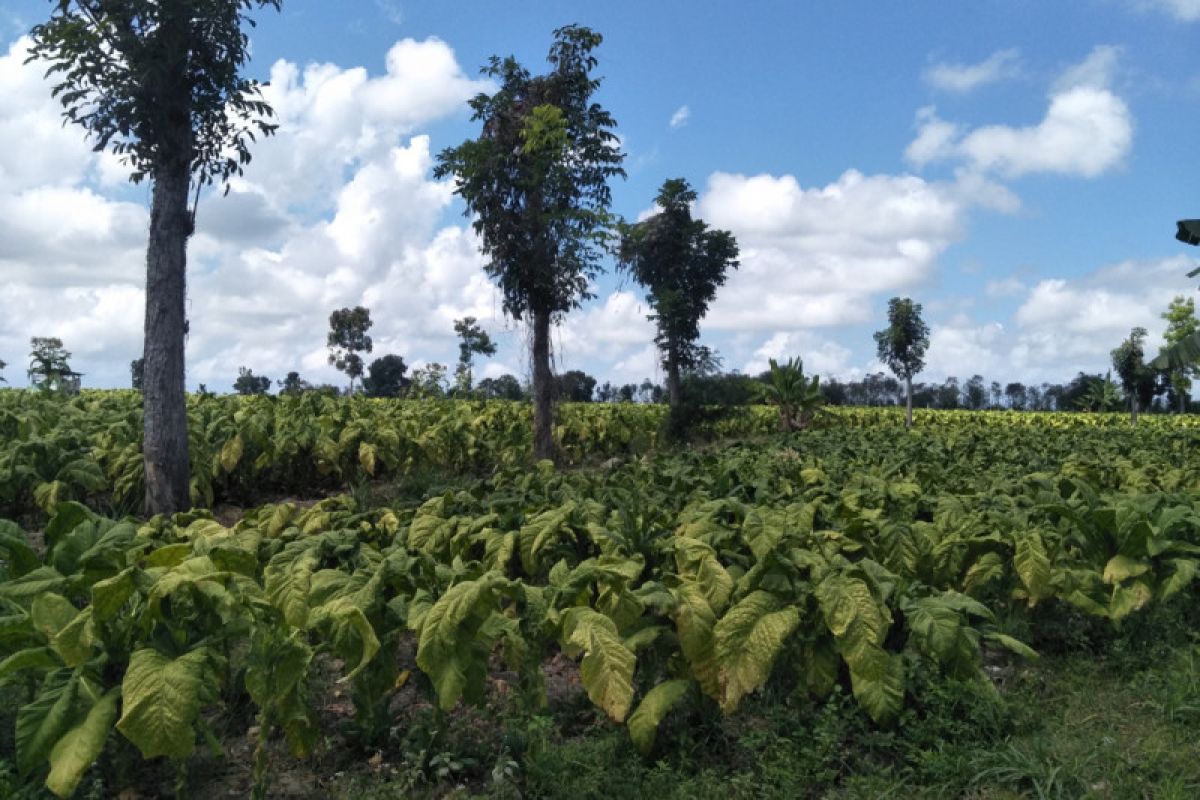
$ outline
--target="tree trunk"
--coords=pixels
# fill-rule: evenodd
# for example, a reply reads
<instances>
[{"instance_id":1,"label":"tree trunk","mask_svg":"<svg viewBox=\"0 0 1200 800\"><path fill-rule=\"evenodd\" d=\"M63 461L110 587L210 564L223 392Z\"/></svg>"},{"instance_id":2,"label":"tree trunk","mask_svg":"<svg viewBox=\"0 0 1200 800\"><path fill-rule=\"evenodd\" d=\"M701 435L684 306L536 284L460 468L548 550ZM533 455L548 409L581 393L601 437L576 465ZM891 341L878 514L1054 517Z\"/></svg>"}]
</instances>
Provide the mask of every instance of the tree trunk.
<instances>
[{"instance_id":1,"label":"tree trunk","mask_svg":"<svg viewBox=\"0 0 1200 800\"><path fill-rule=\"evenodd\" d=\"M186 273L186 243L192 231L192 221L188 209L190 174L186 160L180 165L166 166L155 170L147 258L144 336L144 428L145 510L148 515L176 513L190 508L189 466L184 363Z\"/></svg>"},{"instance_id":2,"label":"tree trunk","mask_svg":"<svg viewBox=\"0 0 1200 800\"><path fill-rule=\"evenodd\" d=\"M911 376L905 376L905 383L906 405L906 429L911 429L913 422L913 409L912 386L912 381Z\"/></svg>"},{"instance_id":3,"label":"tree trunk","mask_svg":"<svg viewBox=\"0 0 1200 800\"><path fill-rule=\"evenodd\" d=\"M667 381L668 401L671 412L677 412L682 399L681 392L681 381L680 370L677 357L674 352L670 352L667 366Z\"/></svg>"},{"instance_id":4,"label":"tree trunk","mask_svg":"<svg viewBox=\"0 0 1200 800\"><path fill-rule=\"evenodd\" d=\"M1136 393L1130 393L1131 423L1136 425L1138 416L1138 399Z\"/></svg>"},{"instance_id":5,"label":"tree trunk","mask_svg":"<svg viewBox=\"0 0 1200 800\"><path fill-rule=\"evenodd\" d=\"M1179 412L1181 415L1186 413L1187 406L1188 392L1184 390L1179 390Z\"/></svg>"},{"instance_id":6,"label":"tree trunk","mask_svg":"<svg viewBox=\"0 0 1200 800\"><path fill-rule=\"evenodd\" d=\"M553 377L550 364L550 312L536 310L533 314L532 367L533 442L535 460L554 459L553 424Z\"/></svg>"}]
</instances>

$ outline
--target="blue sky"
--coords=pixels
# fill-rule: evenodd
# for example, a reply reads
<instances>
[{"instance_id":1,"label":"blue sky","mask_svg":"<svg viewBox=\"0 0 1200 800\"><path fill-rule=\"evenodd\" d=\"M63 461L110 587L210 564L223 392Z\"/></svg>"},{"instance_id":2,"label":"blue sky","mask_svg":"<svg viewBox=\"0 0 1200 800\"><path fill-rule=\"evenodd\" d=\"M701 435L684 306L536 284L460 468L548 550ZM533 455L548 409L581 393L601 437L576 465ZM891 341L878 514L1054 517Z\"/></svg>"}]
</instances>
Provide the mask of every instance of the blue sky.
<instances>
[{"instance_id":1,"label":"blue sky","mask_svg":"<svg viewBox=\"0 0 1200 800\"><path fill-rule=\"evenodd\" d=\"M464 99L488 86L477 73L490 54L512 55L539 72L554 28L575 21L602 32L600 100L616 117L630 176L613 185L614 211L630 219L645 213L664 178L687 177L701 194L695 213L738 236L744 258L702 328L729 368L756 372L772 356L798 355L821 374L852 377L878 369L870 333L883 326L887 298L902 294L923 303L933 334L925 379L982 374L990 380L1056 381L1107 368L1108 353L1135 324L1147 327L1157 345L1162 312L1173 295L1196 296L1196 281L1185 278L1197 257L1172 239L1174 219L1200 215L1194 142L1200 141L1200 0L1104 0L935 3L455 2L285 0L283 14L259 13L251 74L273 83L266 93L280 112L281 135L257 148L255 161L227 197L205 198L191 248L189 384L227 389L241 365L277 378L293 368L312 380L340 380L324 360L324 328L332 308L362 303L374 312L375 355L396 351L411 364L455 359L452 319L472 313L499 339L502 350L476 374L525 373L524 332L503 317L452 189L428 172L438 151L477 133ZM20 35L48 12L50 3L6 0L0 17L0 344L9 383L21 386L29 336L60 335L88 385L126 385L129 360L139 355L147 189L127 186L114 158L91 154L78 131L61 128L37 66L24 66ZM619 382L659 376L638 288L609 275L595 285L597 299L569 317L557 334L558 365Z\"/></svg>"}]
</instances>

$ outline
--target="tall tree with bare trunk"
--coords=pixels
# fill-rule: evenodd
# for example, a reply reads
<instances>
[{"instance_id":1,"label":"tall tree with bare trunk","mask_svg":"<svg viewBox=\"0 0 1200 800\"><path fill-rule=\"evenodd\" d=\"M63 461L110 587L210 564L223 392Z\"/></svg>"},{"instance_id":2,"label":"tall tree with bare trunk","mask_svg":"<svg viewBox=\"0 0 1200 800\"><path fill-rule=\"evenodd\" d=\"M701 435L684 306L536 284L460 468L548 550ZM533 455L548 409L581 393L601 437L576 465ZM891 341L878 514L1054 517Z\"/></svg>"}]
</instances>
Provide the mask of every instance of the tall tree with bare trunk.
<instances>
[{"instance_id":1,"label":"tall tree with bare trunk","mask_svg":"<svg viewBox=\"0 0 1200 800\"><path fill-rule=\"evenodd\" d=\"M196 200L202 187L239 173L250 158L249 142L273 131L269 106L262 100L257 83L238 74L249 58L248 11L267 6L278 9L282 0L54 0L50 20L33 28L30 58L46 60L67 119L84 127L97 150L112 149L131 169L130 179L136 183L148 178L152 183L144 332L144 415L145 511L150 514L178 512L191 506L184 363L187 241L195 229Z\"/></svg>"},{"instance_id":2,"label":"tall tree with bare trunk","mask_svg":"<svg viewBox=\"0 0 1200 800\"><path fill-rule=\"evenodd\" d=\"M592 99L601 82L591 74L598 63L593 53L603 40L598 33L576 25L557 29L548 57L550 72L535 77L514 58L493 57L482 71L499 84L495 94L481 93L470 101L474 120L483 123L480 136L440 153L434 175L456 177L455 190L463 199L488 260L484 268L501 287L505 312L531 326L531 347L534 457L553 458L553 381L550 333L552 323L589 297L588 281L597 275L609 233L610 178L624 175L612 116Z\"/></svg>"}]
</instances>

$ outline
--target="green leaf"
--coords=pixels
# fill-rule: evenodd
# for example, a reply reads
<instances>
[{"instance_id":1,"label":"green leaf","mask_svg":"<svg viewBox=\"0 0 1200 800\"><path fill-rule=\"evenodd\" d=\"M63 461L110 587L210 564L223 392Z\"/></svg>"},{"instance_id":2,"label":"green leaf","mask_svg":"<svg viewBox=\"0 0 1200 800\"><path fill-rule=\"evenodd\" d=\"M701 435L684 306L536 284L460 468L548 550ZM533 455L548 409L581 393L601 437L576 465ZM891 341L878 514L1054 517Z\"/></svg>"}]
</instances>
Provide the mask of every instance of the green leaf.
<instances>
[{"instance_id":1,"label":"green leaf","mask_svg":"<svg viewBox=\"0 0 1200 800\"><path fill-rule=\"evenodd\" d=\"M85 663L92 657L92 647L96 640L93 618L93 611L90 606L77 615L51 639L51 647L60 655L67 666L76 667Z\"/></svg>"},{"instance_id":2,"label":"green leaf","mask_svg":"<svg viewBox=\"0 0 1200 800\"><path fill-rule=\"evenodd\" d=\"M1103 571L1102 579L1105 584L1116 584L1129 578L1141 576L1150 569L1150 564L1144 561L1140 561L1123 555L1116 555L1108 561Z\"/></svg>"},{"instance_id":3,"label":"green leaf","mask_svg":"<svg viewBox=\"0 0 1200 800\"><path fill-rule=\"evenodd\" d=\"M633 743L644 754L649 754L653 747L659 725L666 715L687 696L692 681L684 679L676 679L663 682L655 686L648 692L628 719L627 725Z\"/></svg>"},{"instance_id":4,"label":"green leaf","mask_svg":"<svg viewBox=\"0 0 1200 800\"><path fill-rule=\"evenodd\" d=\"M460 582L446 591L419 619L417 663L433 683L442 709L448 710L454 707L470 684L482 684L486 676L487 649L476 638L479 629L497 606L496 588L508 584L498 573L489 573L477 580Z\"/></svg>"},{"instance_id":5,"label":"green leaf","mask_svg":"<svg viewBox=\"0 0 1200 800\"><path fill-rule=\"evenodd\" d=\"M851 674L853 694L859 703L876 722L882 722L892 718L899 713L903 706L904 694L904 664L901 656L887 653L881 649L875 648L871 657L861 660L859 670L852 667Z\"/></svg>"},{"instance_id":6,"label":"green leaf","mask_svg":"<svg viewBox=\"0 0 1200 800\"><path fill-rule=\"evenodd\" d=\"M632 679L637 657L622 643L613 620L590 608L577 607L567 610L563 622L565 645L580 649L585 654L581 663L581 681L591 700L617 722L624 720L632 703L633 695Z\"/></svg>"},{"instance_id":7,"label":"green leaf","mask_svg":"<svg viewBox=\"0 0 1200 800\"><path fill-rule=\"evenodd\" d=\"M61 661L49 647L31 647L17 651L0 661L0 683L5 682L8 677L27 669L42 670L52 669L61 667Z\"/></svg>"},{"instance_id":8,"label":"green leaf","mask_svg":"<svg viewBox=\"0 0 1200 800\"><path fill-rule=\"evenodd\" d=\"M147 648L133 651L122 685L123 711L116 728L139 748L144 758L148 759L164 755L177 760L187 758L194 748L195 734L194 725L202 705L209 655L205 648L195 649L176 659L172 659L155 650Z\"/></svg>"},{"instance_id":9,"label":"green leaf","mask_svg":"<svg viewBox=\"0 0 1200 800\"><path fill-rule=\"evenodd\" d=\"M1127 586L1120 585L1114 586L1108 610L1110 618L1116 621L1146 606L1153 597L1153 593L1147 582L1139 580Z\"/></svg>"},{"instance_id":10,"label":"green leaf","mask_svg":"<svg viewBox=\"0 0 1200 800\"><path fill-rule=\"evenodd\" d=\"M28 543L24 531L12 521L0 519L0 554L8 564L11 575L18 577L35 569L42 563Z\"/></svg>"},{"instance_id":11,"label":"green leaf","mask_svg":"<svg viewBox=\"0 0 1200 800\"><path fill-rule=\"evenodd\" d=\"M78 609L63 596L49 592L39 596L32 601L30 616L33 626L49 640L70 623L79 613Z\"/></svg>"},{"instance_id":12,"label":"green leaf","mask_svg":"<svg viewBox=\"0 0 1200 800\"><path fill-rule=\"evenodd\" d=\"M243 440L239 432L232 438L225 442L220 451L218 458L218 462L221 468L226 472L231 472L235 469L243 454L244 446Z\"/></svg>"},{"instance_id":13,"label":"green leaf","mask_svg":"<svg viewBox=\"0 0 1200 800\"><path fill-rule=\"evenodd\" d=\"M130 567L114 576L94 583L91 590L93 617L99 621L106 621L114 617L133 593L135 589L134 572L135 568Z\"/></svg>"},{"instance_id":14,"label":"green leaf","mask_svg":"<svg viewBox=\"0 0 1200 800\"><path fill-rule=\"evenodd\" d=\"M1200 562L1194 559L1170 559L1166 562L1171 565L1173 569L1172 573L1159 584L1159 600L1169 597L1190 585L1200 571Z\"/></svg>"},{"instance_id":15,"label":"green leaf","mask_svg":"<svg viewBox=\"0 0 1200 800\"><path fill-rule=\"evenodd\" d=\"M120 697L120 688L113 688L102 696L92 707L83 721L60 738L51 751L49 757L51 770L44 785L59 797L66 798L73 794L86 771L100 756L117 715L118 701Z\"/></svg>"},{"instance_id":16,"label":"green leaf","mask_svg":"<svg viewBox=\"0 0 1200 800\"><path fill-rule=\"evenodd\" d=\"M1012 637L1002 633L994 632L984 633L984 639L995 643L1003 647L1016 654L1029 659L1035 659L1039 657L1038 653L1026 644Z\"/></svg>"},{"instance_id":17,"label":"green leaf","mask_svg":"<svg viewBox=\"0 0 1200 800\"><path fill-rule=\"evenodd\" d=\"M997 552L987 552L980 556L965 573L962 583L962 590L968 594L974 590L981 589L993 581L1003 577L1004 573L1004 567L1003 560Z\"/></svg>"},{"instance_id":18,"label":"green leaf","mask_svg":"<svg viewBox=\"0 0 1200 800\"><path fill-rule=\"evenodd\" d=\"M925 597L914 601L904 606L905 619L910 633L910 639L920 651L931 657L940 664L947 665L954 661L958 650L963 632L963 619L958 611L942 597Z\"/></svg>"},{"instance_id":19,"label":"green leaf","mask_svg":"<svg viewBox=\"0 0 1200 800\"><path fill-rule=\"evenodd\" d=\"M1039 533L1034 530L1017 535L1013 560L1014 569L1021 580L1028 595L1028 604L1032 607L1039 601L1050 596L1052 592L1051 581L1051 564L1042 539Z\"/></svg>"},{"instance_id":20,"label":"green leaf","mask_svg":"<svg viewBox=\"0 0 1200 800\"><path fill-rule=\"evenodd\" d=\"M714 646L714 630L716 623L716 616L698 586L693 582L685 582L672 591L678 602L673 615L682 653L703 692L714 699L720 699L719 669Z\"/></svg>"},{"instance_id":21,"label":"green leaf","mask_svg":"<svg viewBox=\"0 0 1200 800\"><path fill-rule=\"evenodd\" d=\"M309 608L308 599L313 573L321 563L319 553L314 549L307 547L305 542L300 542L300 548L289 546L271 559L264 571L264 588L269 601L282 612L288 624L298 628L307 628Z\"/></svg>"},{"instance_id":22,"label":"green leaf","mask_svg":"<svg viewBox=\"0 0 1200 800\"><path fill-rule=\"evenodd\" d=\"M58 670L48 675L34 700L17 710L16 729L16 751L18 768L23 775L28 775L45 761L54 745L75 721L80 681L79 676L70 670Z\"/></svg>"},{"instance_id":23,"label":"green leaf","mask_svg":"<svg viewBox=\"0 0 1200 800\"><path fill-rule=\"evenodd\" d=\"M19 577L0 583L0 597L12 600L23 605L28 605L36 598L46 593L60 591L66 587L67 579L53 567L43 566L29 572Z\"/></svg>"},{"instance_id":24,"label":"green leaf","mask_svg":"<svg viewBox=\"0 0 1200 800\"><path fill-rule=\"evenodd\" d=\"M727 714L735 709L742 698L765 684L785 641L798 626L800 619L799 609L794 606L784 606L782 601L767 591L756 591L744 598L729 610L717 623L714 629L714 648L719 669L720 705Z\"/></svg>"},{"instance_id":25,"label":"green leaf","mask_svg":"<svg viewBox=\"0 0 1200 800\"><path fill-rule=\"evenodd\" d=\"M364 441L360 443L358 451L358 457L360 464L365 472L369 475L374 476L376 468L377 450L375 445Z\"/></svg>"}]
</instances>

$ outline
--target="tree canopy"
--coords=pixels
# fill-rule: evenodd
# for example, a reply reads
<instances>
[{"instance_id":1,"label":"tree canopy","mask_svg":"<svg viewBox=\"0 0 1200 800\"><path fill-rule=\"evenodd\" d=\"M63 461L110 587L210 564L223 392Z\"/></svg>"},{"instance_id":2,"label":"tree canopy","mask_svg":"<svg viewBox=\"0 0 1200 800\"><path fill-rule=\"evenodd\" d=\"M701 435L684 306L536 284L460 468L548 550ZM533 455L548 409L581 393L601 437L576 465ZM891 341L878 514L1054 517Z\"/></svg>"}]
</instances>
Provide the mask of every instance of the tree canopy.
<instances>
[{"instance_id":1,"label":"tree canopy","mask_svg":"<svg viewBox=\"0 0 1200 800\"><path fill-rule=\"evenodd\" d=\"M370 397L399 397L410 382L405 376L407 366L402 357L392 354L387 354L373 361L369 366L367 375L363 381L363 387L366 394Z\"/></svg>"},{"instance_id":2,"label":"tree canopy","mask_svg":"<svg viewBox=\"0 0 1200 800\"><path fill-rule=\"evenodd\" d=\"M499 84L495 94L480 93L470 101L474 120L482 124L479 137L440 152L434 174L440 178L451 176L479 235L487 274L500 286L505 313L531 323L532 388L535 456L546 459L553 455L553 380L550 362L550 324L590 296L587 283L598 274L610 227L608 179L624 173L612 115L592 99L601 82L592 73L598 63L594 53L603 37L588 28L572 25L557 29L548 56L550 72L535 77L514 58L493 56L482 72Z\"/></svg>"},{"instance_id":3,"label":"tree canopy","mask_svg":"<svg viewBox=\"0 0 1200 800\"><path fill-rule=\"evenodd\" d=\"M893 297L888 304L889 327L874 334L879 360L885 363L894 374L905 381L906 391L906 426L912 428L912 377L924 369L924 356L929 344L929 329L921 317L922 307L908 298ZM982 377L972 395L970 400L974 401L982 390ZM953 391L959 391L956 384Z\"/></svg>"},{"instance_id":4,"label":"tree canopy","mask_svg":"<svg viewBox=\"0 0 1200 800\"><path fill-rule=\"evenodd\" d=\"M685 179L666 180L654 200L660 211L642 222L622 225L617 261L647 292L657 330L655 341L668 374L668 391L673 408L680 402L680 373L697 363L699 325L719 287L725 283L727 270L738 268L738 246L731 232L711 229L703 221L692 217L691 206L698 196Z\"/></svg>"},{"instance_id":5,"label":"tree canopy","mask_svg":"<svg viewBox=\"0 0 1200 800\"><path fill-rule=\"evenodd\" d=\"M327 338L327 345L330 351L328 358L329 363L349 376L350 382L349 390L353 392L354 380L363 375L363 360L359 353L373 351L373 342L367 332L373 325L369 310L361 306L350 308L342 308L332 312L329 320L330 328Z\"/></svg>"}]
</instances>

